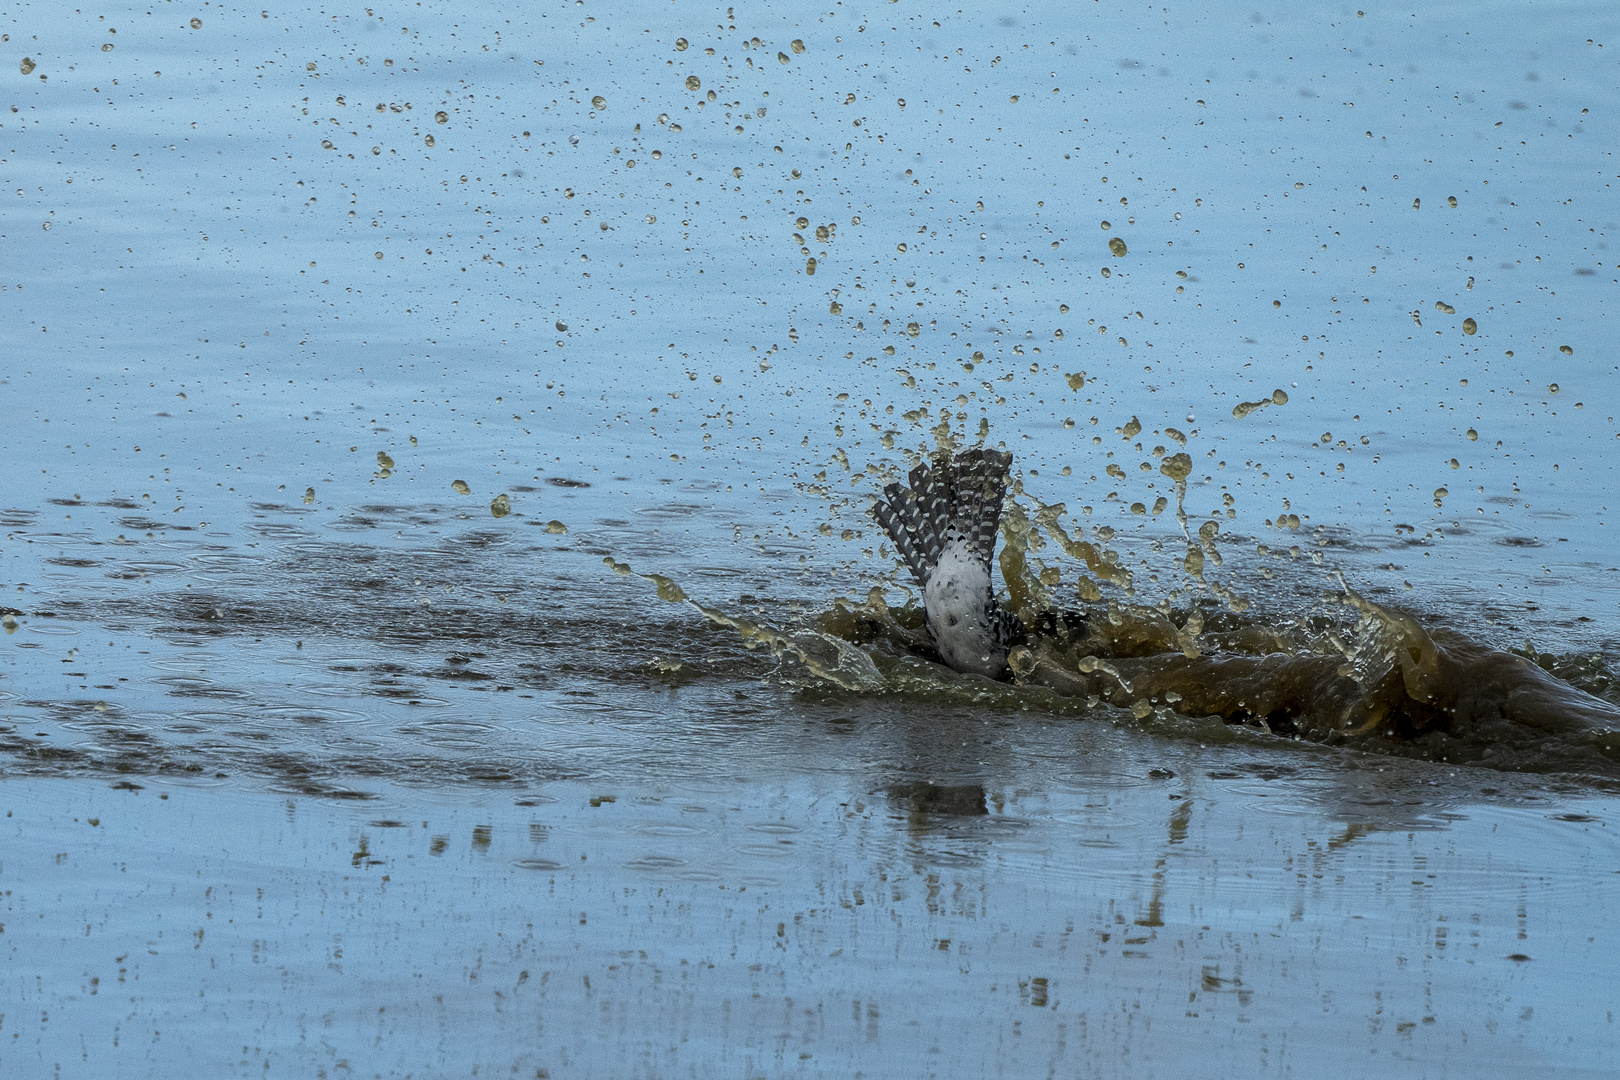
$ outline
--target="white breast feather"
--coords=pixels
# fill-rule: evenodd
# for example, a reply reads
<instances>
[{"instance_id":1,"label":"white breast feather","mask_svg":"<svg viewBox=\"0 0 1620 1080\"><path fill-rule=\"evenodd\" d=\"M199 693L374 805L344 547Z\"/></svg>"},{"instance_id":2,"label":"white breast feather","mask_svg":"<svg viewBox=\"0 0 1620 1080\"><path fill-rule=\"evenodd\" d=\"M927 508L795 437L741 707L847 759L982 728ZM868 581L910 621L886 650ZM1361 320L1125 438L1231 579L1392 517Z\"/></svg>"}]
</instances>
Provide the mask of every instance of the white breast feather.
<instances>
[{"instance_id":1,"label":"white breast feather","mask_svg":"<svg viewBox=\"0 0 1620 1080\"><path fill-rule=\"evenodd\" d=\"M924 588L924 599L929 625L942 659L955 670L998 677L1005 663L1005 657L995 641L989 617L992 598L989 568L965 539L953 538L947 542Z\"/></svg>"}]
</instances>

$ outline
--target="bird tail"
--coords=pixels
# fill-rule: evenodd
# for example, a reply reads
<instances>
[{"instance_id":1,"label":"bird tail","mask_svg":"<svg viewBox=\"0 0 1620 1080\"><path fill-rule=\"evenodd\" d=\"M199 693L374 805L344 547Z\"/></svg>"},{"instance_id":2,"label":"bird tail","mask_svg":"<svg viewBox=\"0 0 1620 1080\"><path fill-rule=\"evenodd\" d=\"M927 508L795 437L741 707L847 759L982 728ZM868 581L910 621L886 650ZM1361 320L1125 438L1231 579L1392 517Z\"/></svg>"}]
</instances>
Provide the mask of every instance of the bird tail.
<instances>
[{"instance_id":1,"label":"bird tail","mask_svg":"<svg viewBox=\"0 0 1620 1080\"><path fill-rule=\"evenodd\" d=\"M893 483L886 486L882 497L875 502L873 512L920 584L925 585L946 545L955 538L965 539L988 567L991 563L1012 461L1011 453L974 447L953 457L941 455L932 462L922 462L909 472L910 488Z\"/></svg>"}]
</instances>

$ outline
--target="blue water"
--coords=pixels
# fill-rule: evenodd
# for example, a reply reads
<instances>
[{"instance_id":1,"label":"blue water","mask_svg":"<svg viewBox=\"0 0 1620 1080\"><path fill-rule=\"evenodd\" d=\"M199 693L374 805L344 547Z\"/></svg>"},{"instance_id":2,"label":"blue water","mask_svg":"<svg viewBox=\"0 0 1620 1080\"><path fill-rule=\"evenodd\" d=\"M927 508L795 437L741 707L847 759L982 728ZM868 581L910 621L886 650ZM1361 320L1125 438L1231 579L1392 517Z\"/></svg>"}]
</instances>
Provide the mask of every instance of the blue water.
<instances>
[{"instance_id":1,"label":"blue water","mask_svg":"<svg viewBox=\"0 0 1620 1080\"><path fill-rule=\"evenodd\" d=\"M1135 9L1097 3L1046 11L928 12L910 6L406 5L278 10L161 4L80 9L20 3L0 12L1 431L0 801L5 802L0 1071L20 1075L1163 1075L1610 1075L1618 1066L1607 923L1619 857L1604 783L1392 761L1196 726L1174 734L1044 696L864 695L819 685L603 562L673 575L694 600L780 626L878 586L898 605L905 586L865 511L874 492L949 431L1012 449L1025 490L1122 552L1140 603L1190 599L1171 483L1156 466L1187 437L1189 524L1217 520L1225 562L1205 575L1286 628L1345 584L1495 645L1612 665L1620 578L1609 538L1620 430L1607 323L1616 300L1612 11L1600 5L1428 5L1420 11ZM927 812L901 784L946 784L985 814Z\"/></svg>"}]
</instances>

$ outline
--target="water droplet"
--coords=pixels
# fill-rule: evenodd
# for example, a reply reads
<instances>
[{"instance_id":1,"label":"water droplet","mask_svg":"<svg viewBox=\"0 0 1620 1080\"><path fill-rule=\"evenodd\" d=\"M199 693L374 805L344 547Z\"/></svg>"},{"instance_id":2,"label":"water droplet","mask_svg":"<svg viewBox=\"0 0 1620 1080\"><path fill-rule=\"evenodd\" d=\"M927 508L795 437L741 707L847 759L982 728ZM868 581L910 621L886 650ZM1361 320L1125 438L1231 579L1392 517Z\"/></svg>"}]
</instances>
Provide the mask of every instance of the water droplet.
<instances>
[{"instance_id":1,"label":"water droplet","mask_svg":"<svg viewBox=\"0 0 1620 1080\"><path fill-rule=\"evenodd\" d=\"M675 44L676 51L686 51L689 46L688 40L683 37L676 39Z\"/></svg>"},{"instance_id":2,"label":"water droplet","mask_svg":"<svg viewBox=\"0 0 1620 1080\"><path fill-rule=\"evenodd\" d=\"M829 313L836 316L841 314L842 310L842 305L837 301L832 301L829 308Z\"/></svg>"},{"instance_id":3,"label":"water droplet","mask_svg":"<svg viewBox=\"0 0 1620 1080\"><path fill-rule=\"evenodd\" d=\"M689 75L685 81L686 88L690 91L697 91L701 89L701 81L697 75Z\"/></svg>"},{"instance_id":4,"label":"water droplet","mask_svg":"<svg viewBox=\"0 0 1620 1080\"><path fill-rule=\"evenodd\" d=\"M303 495L302 500L305 505L312 505L315 501L315 490L311 487L307 487Z\"/></svg>"},{"instance_id":5,"label":"water droplet","mask_svg":"<svg viewBox=\"0 0 1620 1080\"><path fill-rule=\"evenodd\" d=\"M1111 229L1111 224L1108 220L1104 220L1100 222L1100 226L1103 231L1107 231Z\"/></svg>"},{"instance_id":6,"label":"water droplet","mask_svg":"<svg viewBox=\"0 0 1620 1080\"><path fill-rule=\"evenodd\" d=\"M470 486L463 480L458 479L452 482L452 488L457 494L464 495L470 494Z\"/></svg>"},{"instance_id":7,"label":"water droplet","mask_svg":"<svg viewBox=\"0 0 1620 1080\"><path fill-rule=\"evenodd\" d=\"M19 624L13 615L8 613L0 617L0 629L3 629L6 634L13 634L18 628Z\"/></svg>"},{"instance_id":8,"label":"water droplet","mask_svg":"<svg viewBox=\"0 0 1620 1080\"><path fill-rule=\"evenodd\" d=\"M1573 355L1573 348L1567 345L1560 345L1559 348L1560 353L1567 356Z\"/></svg>"},{"instance_id":9,"label":"water droplet","mask_svg":"<svg viewBox=\"0 0 1620 1080\"><path fill-rule=\"evenodd\" d=\"M1160 473L1178 482L1186 480L1192 471L1192 460L1186 452L1179 452L1164 459L1159 468Z\"/></svg>"},{"instance_id":10,"label":"water droplet","mask_svg":"<svg viewBox=\"0 0 1620 1080\"><path fill-rule=\"evenodd\" d=\"M1085 385L1086 377L1084 372L1077 372L1070 374L1066 377L1068 386L1072 390L1076 391L1081 389Z\"/></svg>"},{"instance_id":11,"label":"water droplet","mask_svg":"<svg viewBox=\"0 0 1620 1080\"><path fill-rule=\"evenodd\" d=\"M1470 317L1463 320L1462 328L1464 333L1471 336L1477 333L1478 326L1476 321Z\"/></svg>"},{"instance_id":12,"label":"water droplet","mask_svg":"<svg viewBox=\"0 0 1620 1080\"><path fill-rule=\"evenodd\" d=\"M549 534L563 534L568 531L567 526L559 520L553 519L546 523L546 532Z\"/></svg>"},{"instance_id":13,"label":"water droplet","mask_svg":"<svg viewBox=\"0 0 1620 1080\"><path fill-rule=\"evenodd\" d=\"M441 110L435 113L435 121L439 124L446 124L448 121L448 115L445 111Z\"/></svg>"},{"instance_id":14,"label":"water droplet","mask_svg":"<svg viewBox=\"0 0 1620 1080\"><path fill-rule=\"evenodd\" d=\"M568 331L568 325L559 320L554 324L557 332L564 333Z\"/></svg>"},{"instance_id":15,"label":"water droplet","mask_svg":"<svg viewBox=\"0 0 1620 1080\"><path fill-rule=\"evenodd\" d=\"M1471 428L1466 431L1466 437L1471 441L1477 441L1478 437L1478 433L1476 429Z\"/></svg>"},{"instance_id":16,"label":"water droplet","mask_svg":"<svg viewBox=\"0 0 1620 1080\"><path fill-rule=\"evenodd\" d=\"M907 252L908 248L906 243L902 242L897 245L897 250L899 253L903 253Z\"/></svg>"},{"instance_id":17,"label":"water droplet","mask_svg":"<svg viewBox=\"0 0 1620 1080\"><path fill-rule=\"evenodd\" d=\"M190 25L192 29L200 29L202 25L202 22L200 18L193 17L190 21Z\"/></svg>"},{"instance_id":18,"label":"water droplet","mask_svg":"<svg viewBox=\"0 0 1620 1080\"><path fill-rule=\"evenodd\" d=\"M425 146L431 148L435 145L435 137L431 134L425 135L424 142Z\"/></svg>"},{"instance_id":19,"label":"water droplet","mask_svg":"<svg viewBox=\"0 0 1620 1080\"><path fill-rule=\"evenodd\" d=\"M493 517L500 518L506 516L511 512L510 501L507 494L502 493L493 500L490 505L490 510Z\"/></svg>"},{"instance_id":20,"label":"water droplet","mask_svg":"<svg viewBox=\"0 0 1620 1080\"><path fill-rule=\"evenodd\" d=\"M591 102L592 108L598 111L602 111L606 109L607 102L604 96L597 95L592 97Z\"/></svg>"},{"instance_id":21,"label":"water droplet","mask_svg":"<svg viewBox=\"0 0 1620 1080\"><path fill-rule=\"evenodd\" d=\"M807 260L805 268L805 273L812 276L815 274L818 264L816 258L812 257Z\"/></svg>"},{"instance_id":22,"label":"water droplet","mask_svg":"<svg viewBox=\"0 0 1620 1080\"><path fill-rule=\"evenodd\" d=\"M1415 198L1413 204L1413 209L1416 210L1420 209L1420 199Z\"/></svg>"},{"instance_id":23,"label":"water droplet","mask_svg":"<svg viewBox=\"0 0 1620 1080\"><path fill-rule=\"evenodd\" d=\"M383 470L392 470L395 465L394 459L384 451L378 451L376 456L379 468Z\"/></svg>"},{"instance_id":24,"label":"water droplet","mask_svg":"<svg viewBox=\"0 0 1620 1080\"><path fill-rule=\"evenodd\" d=\"M1552 394L1557 394L1560 389L1559 384L1555 383L1551 383L1548 387L1548 392Z\"/></svg>"},{"instance_id":25,"label":"water droplet","mask_svg":"<svg viewBox=\"0 0 1620 1080\"><path fill-rule=\"evenodd\" d=\"M789 63L789 58L786 53L779 52L778 57L779 63L785 65Z\"/></svg>"},{"instance_id":26,"label":"water droplet","mask_svg":"<svg viewBox=\"0 0 1620 1080\"><path fill-rule=\"evenodd\" d=\"M790 47L795 54L802 54L806 47L802 39L795 39L790 43Z\"/></svg>"},{"instance_id":27,"label":"water droplet","mask_svg":"<svg viewBox=\"0 0 1620 1080\"><path fill-rule=\"evenodd\" d=\"M1109 238L1108 246L1111 253L1117 258L1122 258L1126 256L1127 252L1127 245L1121 238L1117 237Z\"/></svg>"},{"instance_id":28,"label":"water droplet","mask_svg":"<svg viewBox=\"0 0 1620 1080\"><path fill-rule=\"evenodd\" d=\"M35 62L30 57L24 57L20 64L20 73L25 76L30 74L35 70L36 66Z\"/></svg>"},{"instance_id":29,"label":"water droplet","mask_svg":"<svg viewBox=\"0 0 1620 1080\"><path fill-rule=\"evenodd\" d=\"M678 603L687 599L686 595L679 585L670 578L657 574L650 574L645 576L655 583L658 597L668 602Z\"/></svg>"},{"instance_id":30,"label":"water droplet","mask_svg":"<svg viewBox=\"0 0 1620 1080\"><path fill-rule=\"evenodd\" d=\"M1288 403L1288 396L1282 389L1276 389L1271 396L1273 403L1280 406Z\"/></svg>"},{"instance_id":31,"label":"water droplet","mask_svg":"<svg viewBox=\"0 0 1620 1080\"><path fill-rule=\"evenodd\" d=\"M104 43L101 47L101 51L106 52L111 52L114 48L114 44L110 43Z\"/></svg>"}]
</instances>

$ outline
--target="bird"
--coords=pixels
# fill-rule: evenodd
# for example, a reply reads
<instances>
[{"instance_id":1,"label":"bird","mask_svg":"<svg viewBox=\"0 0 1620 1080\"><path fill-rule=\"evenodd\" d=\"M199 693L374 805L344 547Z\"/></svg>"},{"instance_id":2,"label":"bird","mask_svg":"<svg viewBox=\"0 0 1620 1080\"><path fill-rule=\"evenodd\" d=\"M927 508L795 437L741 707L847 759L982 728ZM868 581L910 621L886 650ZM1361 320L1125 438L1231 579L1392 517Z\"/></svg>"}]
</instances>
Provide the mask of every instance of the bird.
<instances>
[{"instance_id":1,"label":"bird","mask_svg":"<svg viewBox=\"0 0 1620 1080\"><path fill-rule=\"evenodd\" d=\"M1009 650L1025 631L1017 615L999 605L992 586L991 565L1013 458L1010 452L974 447L953 456L944 453L911 469L908 488L891 482L873 505L873 515L893 542L922 590L927 630L943 662L956 671L1001 680L1007 676Z\"/></svg>"}]
</instances>

